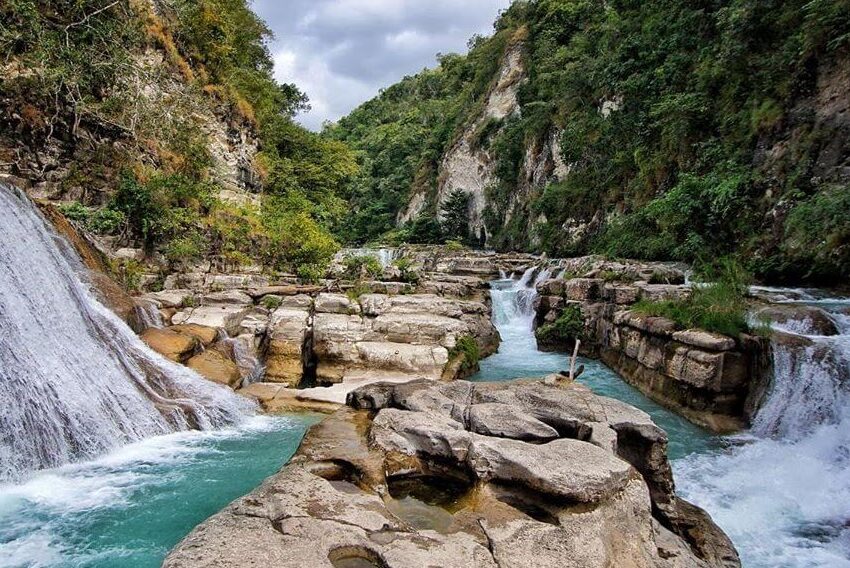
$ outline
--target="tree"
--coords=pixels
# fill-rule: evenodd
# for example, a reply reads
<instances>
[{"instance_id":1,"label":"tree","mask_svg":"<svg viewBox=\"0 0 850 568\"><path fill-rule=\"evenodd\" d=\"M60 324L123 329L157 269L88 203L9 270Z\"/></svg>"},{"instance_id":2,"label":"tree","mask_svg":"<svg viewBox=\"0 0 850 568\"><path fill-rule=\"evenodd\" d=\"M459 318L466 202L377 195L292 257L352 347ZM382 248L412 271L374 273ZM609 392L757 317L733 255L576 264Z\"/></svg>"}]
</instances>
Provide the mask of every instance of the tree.
<instances>
[{"instance_id":1,"label":"tree","mask_svg":"<svg viewBox=\"0 0 850 568\"><path fill-rule=\"evenodd\" d=\"M468 242L470 238L469 215L469 211L470 195L461 189L454 189L440 208L442 221L441 222L443 234L448 239L457 240L463 242Z\"/></svg>"}]
</instances>

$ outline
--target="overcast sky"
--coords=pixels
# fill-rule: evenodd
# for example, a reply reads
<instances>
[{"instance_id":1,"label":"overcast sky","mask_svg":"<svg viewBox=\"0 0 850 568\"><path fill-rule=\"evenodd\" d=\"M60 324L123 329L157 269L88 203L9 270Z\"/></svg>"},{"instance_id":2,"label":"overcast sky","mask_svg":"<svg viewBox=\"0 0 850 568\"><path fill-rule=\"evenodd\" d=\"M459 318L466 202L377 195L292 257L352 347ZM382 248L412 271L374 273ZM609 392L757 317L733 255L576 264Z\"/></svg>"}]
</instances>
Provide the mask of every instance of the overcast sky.
<instances>
[{"instance_id":1,"label":"overcast sky","mask_svg":"<svg viewBox=\"0 0 850 568\"><path fill-rule=\"evenodd\" d=\"M434 65L436 53L465 52L467 40L475 33L490 34L494 20L500 9L506 8L512 0L254 0L254 8L273 30L276 38L272 46L276 76L282 82L295 83L310 96L312 111L298 118L307 128L318 129L325 120L336 120L404 76Z\"/></svg>"}]
</instances>

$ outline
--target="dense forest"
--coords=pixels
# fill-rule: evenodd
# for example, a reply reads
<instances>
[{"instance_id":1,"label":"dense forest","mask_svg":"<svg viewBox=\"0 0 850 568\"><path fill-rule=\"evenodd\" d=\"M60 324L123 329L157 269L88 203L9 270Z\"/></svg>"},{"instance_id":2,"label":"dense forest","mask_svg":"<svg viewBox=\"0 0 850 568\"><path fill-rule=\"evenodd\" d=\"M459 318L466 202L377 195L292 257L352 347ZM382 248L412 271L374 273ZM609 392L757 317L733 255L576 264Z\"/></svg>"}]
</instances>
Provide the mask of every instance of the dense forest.
<instances>
[{"instance_id":1,"label":"dense forest","mask_svg":"<svg viewBox=\"0 0 850 568\"><path fill-rule=\"evenodd\" d=\"M362 170L346 196L355 204L344 236L351 241L440 240L440 222L454 207L438 195L448 150L464 135L493 162L494 181L486 190L485 223L491 235L488 245L503 249L538 249L559 256L596 252L618 257L694 261L738 255L757 276L769 280L826 282L846 279L850 272L850 121L846 107L850 82L850 3L846 0L757 1L753 0L671 2L657 1L534 0L516 2L498 18L492 38L472 38L468 56L440 55L438 66L402 80L328 129L325 136L346 142L359 151ZM511 46L522 49L523 75L518 91L518 110L505 118L482 120L481 110L500 73L503 54ZM569 174L528 189L522 186L530 168L526 155L553 133ZM396 226L409 200L414 194L428 194L428 204L415 219Z\"/></svg>"}]
</instances>

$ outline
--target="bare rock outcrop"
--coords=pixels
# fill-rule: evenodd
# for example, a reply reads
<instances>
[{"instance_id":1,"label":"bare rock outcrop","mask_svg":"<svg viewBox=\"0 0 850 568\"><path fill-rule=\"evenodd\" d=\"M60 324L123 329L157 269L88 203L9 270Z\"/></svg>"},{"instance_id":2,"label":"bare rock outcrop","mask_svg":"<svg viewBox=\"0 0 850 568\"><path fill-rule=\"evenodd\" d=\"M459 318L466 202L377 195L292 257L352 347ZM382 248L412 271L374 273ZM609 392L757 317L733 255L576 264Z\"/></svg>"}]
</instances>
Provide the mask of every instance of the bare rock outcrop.
<instances>
[{"instance_id":1,"label":"bare rock outcrop","mask_svg":"<svg viewBox=\"0 0 850 568\"><path fill-rule=\"evenodd\" d=\"M540 566L587 568L615 566L644 567L736 567L741 565L732 543L703 511L676 497L666 452L667 436L642 412L620 402L594 395L584 387L552 380L494 384L440 383L422 380L402 384L376 383L350 393L345 407L311 429L291 463L253 492L202 524L171 552L164 564L165 568L259 566L493 567Z\"/></svg>"}]
</instances>

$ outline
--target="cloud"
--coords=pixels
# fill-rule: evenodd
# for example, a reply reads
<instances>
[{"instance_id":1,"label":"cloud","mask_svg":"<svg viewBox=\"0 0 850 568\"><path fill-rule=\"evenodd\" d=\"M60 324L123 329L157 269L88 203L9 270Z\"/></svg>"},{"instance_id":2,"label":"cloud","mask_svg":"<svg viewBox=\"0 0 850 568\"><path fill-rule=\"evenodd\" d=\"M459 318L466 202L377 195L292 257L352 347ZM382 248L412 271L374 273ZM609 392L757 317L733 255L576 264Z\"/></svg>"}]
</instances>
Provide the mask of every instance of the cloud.
<instances>
[{"instance_id":1,"label":"cloud","mask_svg":"<svg viewBox=\"0 0 850 568\"><path fill-rule=\"evenodd\" d=\"M470 37L475 33L488 34L499 11L507 7L511 0L255 0L253 7L275 32L276 38L272 45L276 77L283 82L295 83L311 97L312 111L298 118L310 129L319 129L324 121L338 119L363 102L377 95L380 90L425 67L434 66L436 53L463 52Z\"/></svg>"}]
</instances>

